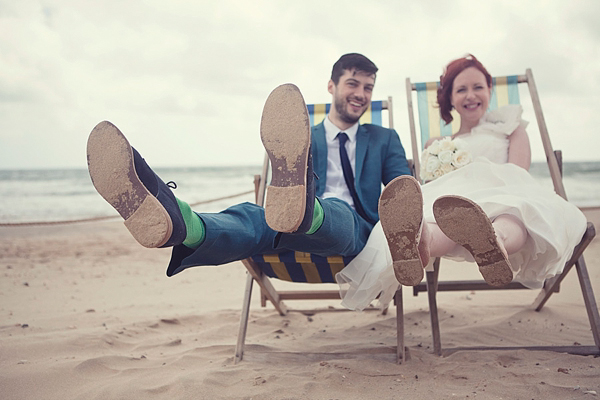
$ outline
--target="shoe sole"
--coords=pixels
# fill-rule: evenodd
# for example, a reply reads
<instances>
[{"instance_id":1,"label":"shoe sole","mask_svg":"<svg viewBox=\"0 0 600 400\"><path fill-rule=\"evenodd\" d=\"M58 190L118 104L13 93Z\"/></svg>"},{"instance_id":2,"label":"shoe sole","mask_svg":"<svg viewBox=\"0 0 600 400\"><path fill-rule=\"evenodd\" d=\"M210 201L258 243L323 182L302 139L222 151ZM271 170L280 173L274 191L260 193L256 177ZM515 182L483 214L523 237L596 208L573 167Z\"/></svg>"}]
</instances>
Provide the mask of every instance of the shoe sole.
<instances>
[{"instance_id":1,"label":"shoe sole","mask_svg":"<svg viewBox=\"0 0 600 400\"><path fill-rule=\"evenodd\" d=\"M307 165L311 140L310 122L307 109L302 95L297 87L291 84L284 84L274 89L266 100L262 115L260 130L262 141L271 163L272 178L267 190L265 206L265 216L267 224L274 230L280 232L295 232L300 225L304 217L306 205L306 185Z\"/></svg>"},{"instance_id":2,"label":"shoe sole","mask_svg":"<svg viewBox=\"0 0 600 400\"><path fill-rule=\"evenodd\" d=\"M503 286L513 281L513 274L507 257L497 239L492 223L480 206L468 199L455 196L443 196L435 201L433 207L434 216L439 227L446 236L458 244L466 248L473 256L485 281L492 286Z\"/></svg>"},{"instance_id":3,"label":"shoe sole","mask_svg":"<svg viewBox=\"0 0 600 400\"><path fill-rule=\"evenodd\" d=\"M419 183L408 176L400 176L391 181L384 189L379 199L379 214L381 223L392 257L395 276L399 283L406 286L414 286L419 284L424 276L424 266L420 257L418 247L421 225L423 218L423 201Z\"/></svg>"},{"instance_id":4,"label":"shoe sole","mask_svg":"<svg viewBox=\"0 0 600 400\"><path fill-rule=\"evenodd\" d=\"M132 235L142 246L152 248L159 247L166 243L170 237L173 229L172 222L167 212L158 200L146 188L137 175L135 168L132 147L118 128L109 122L103 121L96 126L89 135L87 146L87 156L88 168L93 185L101 196L118 211L124 220L124 224Z\"/></svg>"}]
</instances>

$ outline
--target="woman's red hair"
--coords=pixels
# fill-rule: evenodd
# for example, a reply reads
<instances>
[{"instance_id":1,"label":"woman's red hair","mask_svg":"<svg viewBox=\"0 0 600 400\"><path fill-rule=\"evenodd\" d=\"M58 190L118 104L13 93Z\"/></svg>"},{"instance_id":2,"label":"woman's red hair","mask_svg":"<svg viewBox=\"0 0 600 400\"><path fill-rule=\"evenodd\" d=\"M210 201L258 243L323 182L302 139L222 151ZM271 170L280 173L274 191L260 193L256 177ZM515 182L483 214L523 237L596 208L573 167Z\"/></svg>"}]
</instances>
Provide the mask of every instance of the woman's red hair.
<instances>
[{"instance_id":1,"label":"woman's red hair","mask_svg":"<svg viewBox=\"0 0 600 400\"><path fill-rule=\"evenodd\" d=\"M484 66L477 60L475 56L468 54L467 56L454 60L447 65L444 72L440 77L440 85L437 92L437 99L440 110L441 117L448 125L453 119L451 112L452 108L451 99L453 83L457 75L469 67L475 67L484 74L489 88L492 88L492 78Z\"/></svg>"}]
</instances>

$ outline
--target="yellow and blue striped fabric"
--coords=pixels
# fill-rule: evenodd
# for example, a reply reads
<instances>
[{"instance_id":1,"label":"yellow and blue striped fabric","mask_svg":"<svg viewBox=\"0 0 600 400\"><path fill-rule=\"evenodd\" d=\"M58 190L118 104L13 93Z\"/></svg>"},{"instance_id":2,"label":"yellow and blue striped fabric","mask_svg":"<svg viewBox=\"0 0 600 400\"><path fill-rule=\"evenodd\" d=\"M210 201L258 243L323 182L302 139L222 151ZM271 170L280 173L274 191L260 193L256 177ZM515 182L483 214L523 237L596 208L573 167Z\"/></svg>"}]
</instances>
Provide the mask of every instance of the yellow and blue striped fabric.
<instances>
[{"instance_id":1,"label":"yellow and blue striped fabric","mask_svg":"<svg viewBox=\"0 0 600 400\"><path fill-rule=\"evenodd\" d=\"M368 123L383 126L382 121L382 117L383 101L372 101L370 106L360 119L360 123L364 124ZM323 121L330 109L331 103L325 104L308 104L307 107L310 119L311 127Z\"/></svg>"},{"instance_id":2,"label":"yellow and blue striped fabric","mask_svg":"<svg viewBox=\"0 0 600 400\"><path fill-rule=\"evenodd\" d=\"M446 124L440 117L439 108L437 104L437 89L440 82L428 82L424 83L416 83L415 86L417 93L417 102L421 135L421 151L426 143L431 137L446 136L450 136L459 129L460 123L460 116L454 109L452 112L453 120L450 124ZM510 104L520 104L518 88L518 75L493 78L493 88L488 110L492 110Z\"/></svg>"},{"instance_id":3,"label":"yellow and blue striped fabric","mask_svg":"<svg viewBox=\"0 0 600 400\"><path fill-rule=\"evenodd\" d=\"M354 257L344 257L340 256L324 257L308 253L287 251L276 254L267 254L251 256L252 260L256 263L267 276L287 281L311 283L335 283L335 275L345 267ZM382 119L383 101L373 101L368 109L359 120L361 124L370 123L382 126ZM332 104L308 104L307 108L309 112L311 127L323 121Z\"/></svg>"},{"instance_id":4,"label":"yellow and blue striped fabric","mask_svg":"<svg viewBox=\"0 0 600 400\"><path fill-rule=\"evenodd\" d=\"M340 256L324 257L308 253L300 252L287 251L279 254L270 254L256 255L251 257L254 262L256 262L267 276L293 282L318 283L335 283L335 275L345 267L354 257L344 257Z\"/></svg>"}]
</instances>

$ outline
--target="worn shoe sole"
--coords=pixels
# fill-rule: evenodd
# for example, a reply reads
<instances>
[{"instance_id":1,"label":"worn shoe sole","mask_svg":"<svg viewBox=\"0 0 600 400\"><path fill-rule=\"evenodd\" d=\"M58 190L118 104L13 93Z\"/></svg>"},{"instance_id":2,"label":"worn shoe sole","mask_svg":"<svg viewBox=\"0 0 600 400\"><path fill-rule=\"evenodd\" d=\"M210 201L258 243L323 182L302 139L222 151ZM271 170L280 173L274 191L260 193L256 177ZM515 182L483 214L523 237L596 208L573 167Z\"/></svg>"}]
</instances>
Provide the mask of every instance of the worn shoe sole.
<instances>
[{"instance_id":1,"label":"worn shoe sole","mask_svg":"<svg viewBox=\"0 0 600 400\"><path fill-rule=\"evenodd\" d=\"M379 199L379 214L382 227L388 243L392 258L394 271L396 278L401 285L412 286L418 285L424 277L424 266L419 254L418 246L420 237L420 230L423 219L423 200L419 183L410 176L400 176L391 181L384 189Z\"/></svg>"},{"instance_id":2,"label":"worn shoe sole","mask_svg":"<svg viewBox=\"0 0 600 400\"><path fill-rule=\"evenodd\" d=\"M284 84L274 89L266 100L262 115L260 131L262 141L271 163L272 178L268 188L265 206L265 216L267 224L274 230L280 232L295 232L300 225L304 217L306 205L306 188L307 165L311 140L310 122L307 109L302 95L297 87L292 84Z\"/></svg>"},{"instance_id":3,"label":"worn shoe sole","mask_svg":"<svg viewBox=\"0 0 600 400\"><path fill-rule=\"evenodd\" d=\"M485 281L492 286L502 286L511 282L513 278L512 270L507 256L497 239L492 223L479 205L466 198L455 196L444 196L439 198L434 202L433 209L434 216L439 227L445 235L458 244L466 248L473 256Z\"/></svg>"},{"instance_id":4,"label":"worn shoe sole","mask_svg":"<svg viewBox=\"0 0 600 400\"><path fill-rule=\"evenodd\" d=\"M102 121L90 133L87 145L87 154L88 168L92 182L99 194L118 211L124 220L125 225L135 239L143 246L151 248L159 247L166 243L170 237L173 229L172 221L168 213L157 199L146 188L137 175L135 168L132 148L127 140L117 127L107 121Z\"/></svg>"}]
</instances>

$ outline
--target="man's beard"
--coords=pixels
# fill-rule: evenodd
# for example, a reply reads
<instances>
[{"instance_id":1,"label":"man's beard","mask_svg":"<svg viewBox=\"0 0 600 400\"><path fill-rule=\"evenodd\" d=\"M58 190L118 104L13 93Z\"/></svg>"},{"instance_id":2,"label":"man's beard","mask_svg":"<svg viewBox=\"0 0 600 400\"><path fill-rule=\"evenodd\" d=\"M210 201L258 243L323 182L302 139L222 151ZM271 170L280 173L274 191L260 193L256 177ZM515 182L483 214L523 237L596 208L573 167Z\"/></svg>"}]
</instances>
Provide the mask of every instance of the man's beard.
<instances>
[{"instance_id":1,"label":"man's beard","mask_svg":"<svg viewBox=\"0 0 600 400\"><path fill-rule=\"evenodd\" d=\"M334 106L341 120L347 123L353 124L359 121L360 117L366 112L366 108L359 116L349 114L346 110L348 103L345 99L336 99Z\"/></svg>"}]
</instances>

